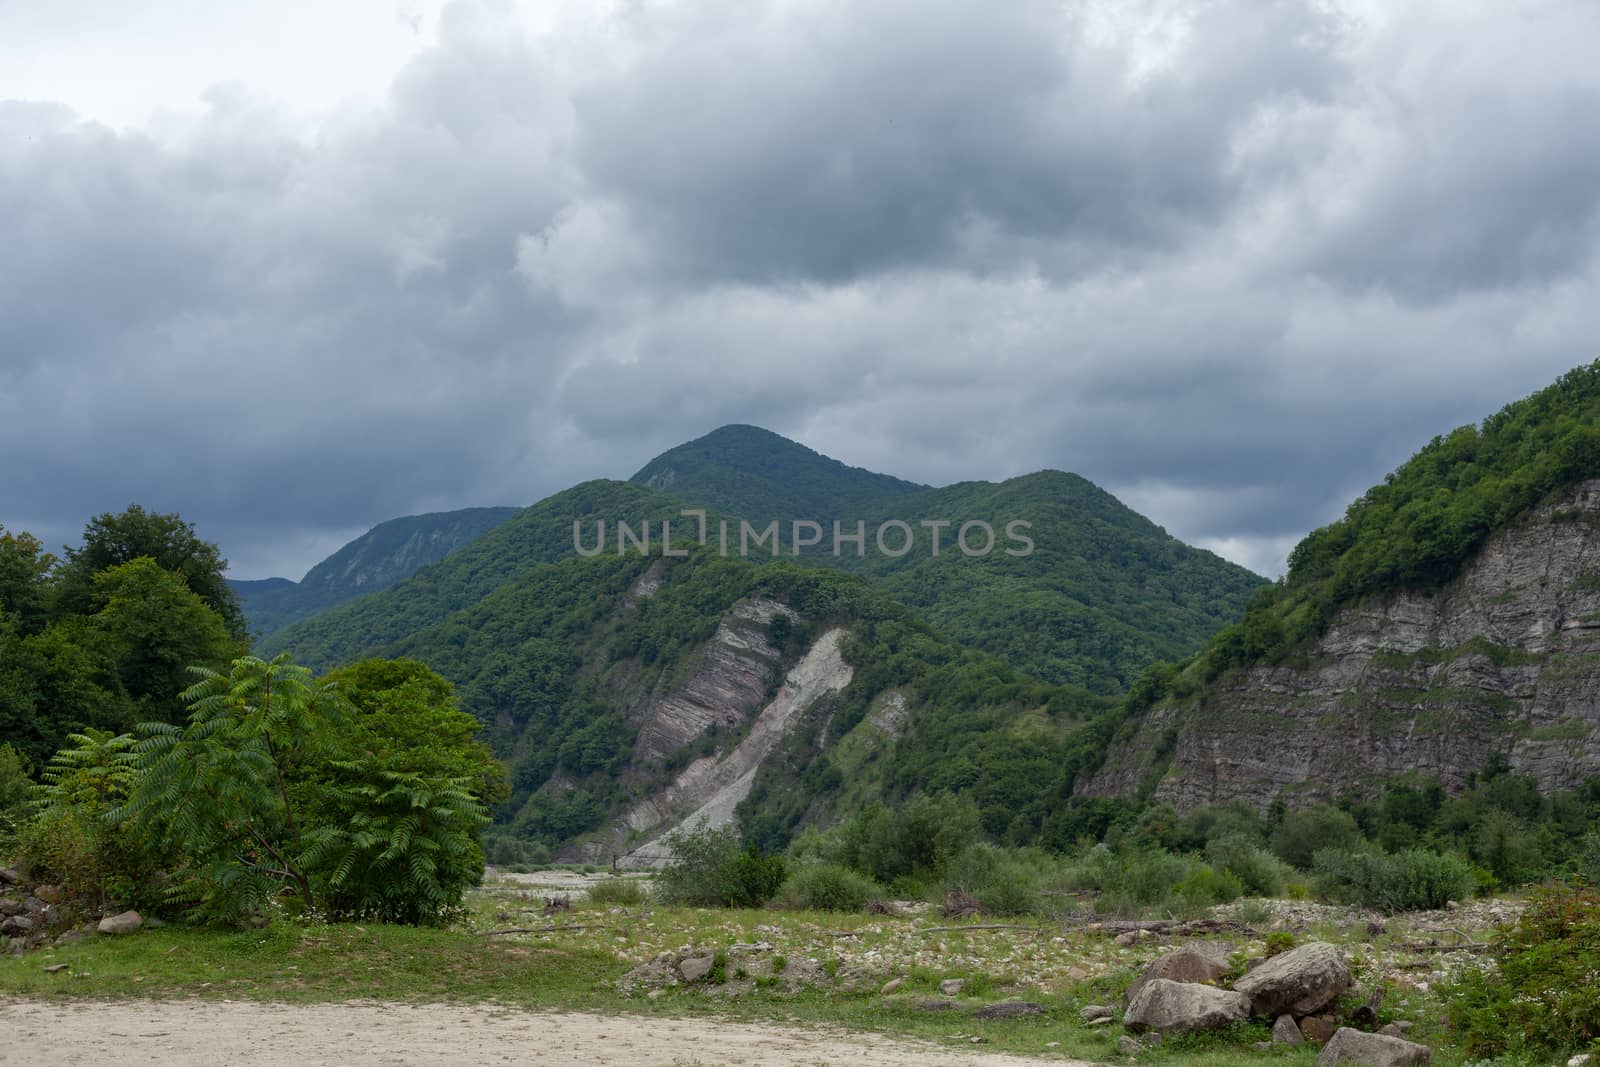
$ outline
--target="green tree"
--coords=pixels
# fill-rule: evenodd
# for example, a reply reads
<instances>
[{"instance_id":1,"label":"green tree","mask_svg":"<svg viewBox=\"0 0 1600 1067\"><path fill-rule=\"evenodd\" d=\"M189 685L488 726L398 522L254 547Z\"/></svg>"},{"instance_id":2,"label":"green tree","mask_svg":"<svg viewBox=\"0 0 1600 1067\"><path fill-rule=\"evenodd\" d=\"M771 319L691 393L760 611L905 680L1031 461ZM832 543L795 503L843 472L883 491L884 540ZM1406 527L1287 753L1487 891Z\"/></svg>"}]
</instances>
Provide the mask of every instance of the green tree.
<instances>
[{"instance_id":1,"label":"green tree","mask_svg":"<svg viewBox=\"0 0 1600 1067\"><path fill-rule=\"evenodd\" d=\"M184 521L179 515L148 512L135 503L120 514L105 513L92 519L85 527L82 546L66 549L66 561L58 568L58 611L83 614L90 613L97 598L94 578L102 572L147 556L162 569L180 575L191 590L220 617L229 635L244 639L248 633L245 617L224 576L228 565L215 544L200 539L192 523Z\"/></svg>"},{"instance_id":2,"label":"green tree","mask_svg":"<svg viewBox=\"0 0 1600 1067\"><path fill-rule=\"evenodd\" d=\"M353 710L351 739L364 755L387 771L471 779L475 794L486 805L500 804L508 795L506 770L487 745L477 739L482 727L478 720L461 710L451 683L417 660L366 659L327 674L323 681L337 689Z\"/></svg>"},{"instance_id":3,"label":"green tree","mask_svg":"<svg viewBox=\"0 0 1600 1067\"><path fill-rule=\"evenodd\" d=\"M161 568L155 559L142 557L97 573L93 580L94 605L98 608L92 620L94 629L102 635L124 689L146 717L181 722L184 708L175 696L185 689L191 665L219 668L244 651L243 643L229 633L222 620L178 575Z\"/></svg>"},{"instance_id":4,"label":"green tree","mask_svg":"<svg viewBox=\"0 0 1600 1067\"><path fill-rule=\"evenodd\" d=\"M0 617L10 616L21 633L35 633L44 626L47 607L47 580L57 561L53 555L44 552L40 540L26 532L10 534L0 524Z\"/></svg>"}]
</instances>

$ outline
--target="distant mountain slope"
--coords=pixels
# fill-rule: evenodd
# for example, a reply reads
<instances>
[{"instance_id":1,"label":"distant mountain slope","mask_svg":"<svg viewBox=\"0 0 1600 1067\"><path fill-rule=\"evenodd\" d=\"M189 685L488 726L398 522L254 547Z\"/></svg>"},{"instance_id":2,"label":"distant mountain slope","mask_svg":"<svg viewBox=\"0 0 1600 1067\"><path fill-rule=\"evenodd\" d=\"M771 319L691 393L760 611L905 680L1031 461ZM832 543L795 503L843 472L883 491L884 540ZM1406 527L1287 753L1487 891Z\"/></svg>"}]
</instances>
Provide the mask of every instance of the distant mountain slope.
<instances>
[{"instance_id":1,"label":"distant mountain slope","mask_svg":"<svg viewBox=\"0 0 1600 1067\"><path fill-rule=\"evenodd\" d=\"M1154 795L1183 807L1240 798L1263 808L1277 796L1293 804L1369 791L1385 780L1413 771L1455 790L1494 759L1530 777L1544 790L1568 789L1600 774L1600 363L1595 363L1484 420L1436 439L1351 506L1343 519L1309 535L1292 553L1287 579L1256 598L1241 621L1220 632L1203 653L1148 680L1129 703L1130 719L1099 772L1079 787L1085 796Z\"/></svg>"},{"instance_id":2,"label":"distant mountain slope","mask_svg":"<svg viewBox=\"0 0 1600 1067\"><path fill-rule=\"evenodd\" d=\"M573 556L573 521L620 518L633 522L678 520L685 531L694 528L694 521L679 519L683 501L644 486L600 480L580 484L528 507L457 551L391 587L322 612L269 635L257 645L263 656L291 650L299 661L322 670L370 654L372 650L428 627L469 606L541 563Z\"/></svg>"},{"instance_id":3,"label":"distant mountain slope","mask_svg":"<svg viewBox=\"0 0 1600 1067\"><path fill-rule=\"evenodd\" d=\"M860 516L878 512L887 499L924 490L926 486L849 466L763 428L731 424L659 455L629 479L719 511L763 523L775 518L787 522L796 518L830 521L837 516Z\"/></svg>"},{"instance_id":4,"label":"distant mountain slope","mask_svg":"<svg viewBox=\"0 0 1600 1067\"><path fill-rule=\"evenodd\" d=\"M439 560L517 514L520 509L511 507L485 507L410 516L382 522L314 566L298 583L282 578L229 581L240 599L253 633L263 637L297 620L365 594L390 587L426 565Z\"/></svg>"},{"instance_id":5,"label":"distant mountain slope","mask_svg":"<svg viewBox=\"0 0 1600 1067\"><path fill-rule=\"evenodd\" d=\"M1057 471L1044 471L999 483L973 482L898 497L888 514L873 517L869 527L885 516L909 522L918 533L914 549L897 560L869 550L863 558L845 554L838 564L876 579L884 590L920 611L929 622L958 641L994 654L1035 677L1107 693L1123 691L1153 662L1180 658L1203 646L1216 631L1237 617L1265 579L1211 553L1186 545L1084 478ZM988 521L996 531L997 547L986 556L968 557L953 543L962 522L970 519ZM1007 555L1006 525L1013 520L1025 520L1033 548L1029 556ZM939 557L932 556L931 533L920 525L924 520L950 520ZM981 546L986 535L974 529L972 544Z\"/></svg>"},{"instance_id":6,"label":"distant mountain slope","mask_svg":"<svg viewBox=\"0 0 1600 1067\"><path fill-rule=\"evenodd\" d=\"M377 650L423 660L456 682L464 706L488 725L488 738L512 767L512 799L500 813L501 832L563 850L564 857L603 861L635 852L710 802L718 820L731 819L741 798L760 790L742 811L764 840L779 845L799 825L875 798L891 800L916 790L918 780L943 768L939 787L971 796L991 831L1023 842L1044 839L1071 791L1076 771L1100 748L1087 728L1108 703L1080 690L1045 685L943 637L868 582L832 569L782 562L759 565L697 548L685 559L606 555L537 564L472 605ZM792 668L815 670L818 660L830 665L822 678L786 677ZM894 708L893 738L885 735L880 711L886 702ZM809 783L803 799L781 786L798 775ZM830 762L838 751L856 769L847 779ZM776 752L783 766L766 766Z\"/></svg>"},{"instance_id":7,"label":"distant mountain slope","mask_svg":"<svg viewBox=\"0 0 1600 1067\"><path fill-rule=\"evenodd\" d=\"M661 455L627 483L591 482L550 497L452 557L382 594L302 622L263 641L263 651L292 650L306 662L325 667L369 651L470 605L533 565L573 554L572 522L627 521L633 529L652 521L658 543L662 518L675 520L675 537L693 536L699 530L680 510L697 506L731 518L737 543L737 518L761 527L776 519L789 556L793 520L815 520L825 536L801 558L807 563L840 567L869 577L954 639L996 655L1038 678L1110 695L1125 690L1150 663L1190 655L1241 610L1265 580L1208 552L1186 546L1082 477L1049 470L999 483L972 482L936 489L849 467L764 430L732 425ZM989 522L998 538L992 553L968 557L956 544L960 526L969 519ZM874 532L888 519L906 522L916 536L911 550L896 558L878 552ZM833 522L848 532L862 522L868 532L863 555L833 554ZM1006 525L1013 520L1031 523L1032 553L1022 557L1007 555ZM937 557L924 521L948 521Z\"/></svg>"}]
</instances>

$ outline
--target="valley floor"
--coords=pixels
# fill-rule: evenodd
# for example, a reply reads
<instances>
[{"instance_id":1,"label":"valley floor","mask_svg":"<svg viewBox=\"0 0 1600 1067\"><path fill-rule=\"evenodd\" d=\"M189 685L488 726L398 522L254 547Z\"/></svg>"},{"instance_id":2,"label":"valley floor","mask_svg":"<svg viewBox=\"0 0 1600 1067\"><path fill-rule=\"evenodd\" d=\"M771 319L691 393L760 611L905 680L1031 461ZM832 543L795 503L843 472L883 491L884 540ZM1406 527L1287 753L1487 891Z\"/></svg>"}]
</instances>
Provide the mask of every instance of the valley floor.
<instances>
[{"instance_id":1,"label":"valley floor","mask_svg":"<svg viewBox=\"0 0 1600 1067\"><path fill-rule=\"evenodd\" d=\"M116 1064L132 1067L205 1067L225 1063L361 1066L404 1064L483 1065L506 1063L656 1067L874 1064L883 1067L1024 1067L1047 1062L1056 1067L1090 1067L1082 1061L1040 1060L997 1054L959 1052L867 1033L718 1021L567 1012L548 1013L452 1004L405 1005L364 1002L311 1005L200 1001L45 1002L13 1000L0 1002L0 1028L8 1037L0 1047L0 1063L46 1067Z\"/></svg>"}]
</instances>

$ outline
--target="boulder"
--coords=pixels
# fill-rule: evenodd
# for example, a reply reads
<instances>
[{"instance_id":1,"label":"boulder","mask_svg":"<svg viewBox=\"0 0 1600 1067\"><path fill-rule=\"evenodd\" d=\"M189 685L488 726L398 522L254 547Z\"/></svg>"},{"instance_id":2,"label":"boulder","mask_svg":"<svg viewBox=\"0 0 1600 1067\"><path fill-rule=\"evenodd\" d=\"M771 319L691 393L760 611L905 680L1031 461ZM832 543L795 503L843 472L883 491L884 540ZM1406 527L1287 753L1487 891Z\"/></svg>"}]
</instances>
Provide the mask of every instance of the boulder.
<instances>
[{"instance_id":1,"label":"boulder","mask_svg":"<svg viewBox=\"0 0 1600 1067\"><path fill-rule=\"evenodd\" d=\"M677 967L684 981L691 983L697 982L709 975L714 968L715 964L714 958L710 956L685 958Z\"/></svg>"},{"instance_id":2,"label":"boulder","mask_svg":"<svg viewBox=\"0 0 1600 1067\"><path fill-rule=\"evenodd\" d=\"M1183 983L1213 984L1219 981L1229 968L1223 956L1224 946L1204 947L1200 944L1191 944L1156 959L1146 969L1130 986L1124 995L1122 1006L1126 1010L1145 983L1157 978Z\"/></svg>"},{"instance_id":3,"label":"boulder","mask_svg":"<svg viewBox=\"0 0 1600 1067\"><path fill-rule=\"evenodd\" d=\"M1331 1014L1305 1017L1299 1021L1299 1028L1304 1038L1308 1041L1320 1045L1328 1042L1341 1026L1337 1017Z\"/></svg>"},{"instance_id":4,"label":"boulder","mask_svg":"<svg viewBox=\"0 0 1600 1067\"><path fill-rule=\"evenodd\" d=\"M43 884L35 887L33 894L40 900L49 904L59 904L64 897L64 891L61 886L52 884Z\"/></svg>"},{"instance_id":5,"label":"boulder","mask_svg":"<svg viewBox=\"0 0 1600 1067\"><path fill-rule=\"evenodd\" d=\"M100 921L97 928L100 934L113 935L129 934L138 930L143 924L142 918L137 911L130 910L113 916L107 916Z\"/></svg>"},{"instance_id":6,"label":"boulder","mask_svg":"<svg viewBox=\"0 0 1600 1067\"><path fill-rule=\"evenodd\" d=\"M1085 1022L1091 1022L1105 1018L1113 1018L1116 1014L1116 1010L1108 1006L1098 1005L1088 1005L1079 1010L1080 1019Z\"/></svg>"},{"instance_id":7,"label":"boulder","mask_svg":"<svg viewBox=\"0 0 1600 1067\"><path fill-rule=\"evenodd\" d=\"M1316 1059L1317 1067L1327 1067L1338 1064L1356 1064L1365 1067L1423 1067L1431 1063L1431 1051L1428 1047L1395 1037L1366 1033L1347 1027L1338 1030Z\"/></svg>"},{"instance_id":8,"label":"boulder","mask_svg":"<svg viewBox=\"0 0 1600 1067\"><path fill-rule=\"evenodd\" d=\"M35 927L34 920L25 915L18 914L6 917L0 924L0 934L16 937L22 937L32 933Z\"/></svg>"},{"instance_id":9,"label":"boulder","mask_svg":"<svg viewBox=\"0 0 1600 1067\"><path fill-rule=\"evenodd\" d=\"M24 914L27 910L25 903L18 900L8 898L6 899L0 899L0 917Z\"/></svg>"},{"instance_id":10,"label":"boulder","mask_svg":"<svg viewBox=\"0 0 1600 1067\"><path fill-rule=\"evenodd\" d=\"M1118 1039L1118 1050L1124 1054L1132 1056L1137 1055L1143 1051L1143 1047L1136 1039L1124 1035Z\"/></svg>"},{"instance_id":11,"label":"boulder","mask_svg":"<svg viewBox=\"0 0 1600 1067\"><path fill-rule=\"evenodd\" d=\"M1250 1012L1250 999L1242 994L1197 983L1182 983L1156 977L1145 984L1128 1008L1123 1020L1125 1026L1132 1031L1154 1030L1164 1033L1194 1033L1215 1029L1248 1019Z\"/></svg>"},{"instance_id":12,"label":"boulder","mask_svg":"<svg viewBox=\"0 0 1600 1067\"><path fill-rule=\"evenodd\" d=\"M1337 949L1327 943L1313 942L1270 958L1235 982L1235 990L1251 999L1253 1014L1273 1017L1287 1013L1298 1017L1315 1014L1330 1005L1350 987L1350 974Z\"/></svg>"},{"instance_id":13,"label":"boulder","mask_svg":"<svg viewBox=\"0 0 1600 1067\"><path fill-rule=\"evenodd\" d=\"M0 884L11 885L16 885L21 881L19 873L15 869L9 868L0 868Z\"/></svg>"},{"instance_id":14,"label":"boulder","mask_svg":"<svg viewBox=\"0 0 1600 1067\"><path fill-rule=\"evenodd\" d=\"M1289 1015L1281 1015L1277 1019L1272 1031L1272 1044L1293 1047L1303 1044L1305 1039L1293 1017Z\"/></svg>"}]
</instances>

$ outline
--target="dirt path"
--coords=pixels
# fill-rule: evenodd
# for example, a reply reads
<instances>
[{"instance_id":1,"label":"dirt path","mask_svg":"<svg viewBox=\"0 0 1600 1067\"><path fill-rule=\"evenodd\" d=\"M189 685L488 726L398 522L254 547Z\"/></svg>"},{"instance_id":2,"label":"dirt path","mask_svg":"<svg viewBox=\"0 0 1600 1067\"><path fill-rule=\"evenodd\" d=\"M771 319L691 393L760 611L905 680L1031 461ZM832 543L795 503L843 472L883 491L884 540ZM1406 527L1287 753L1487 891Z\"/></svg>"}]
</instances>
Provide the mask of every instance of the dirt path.
<instances>
[{"instance_id":1,"label":"dirt path","mask_svg":"<svg viewBox=\"0 0 1600 1067\"><path fill-rule=\"evenodd\" d=\"M686 1019L661 1019L567 1013L533 1013L479 1006L356 1003L311 1005L181 1001L52 1003L0 1000L0 1064L51 1067L59 1065L195 1067L229 1064L337 1065L343 1067L408 1064L490 1065L499 1063L652 1067L816 1065L974 1067L1091 1067L1078 1061L1040 1060L978 1052L966 1053L868 1034Z\"/></svg>"}]
</instances>

